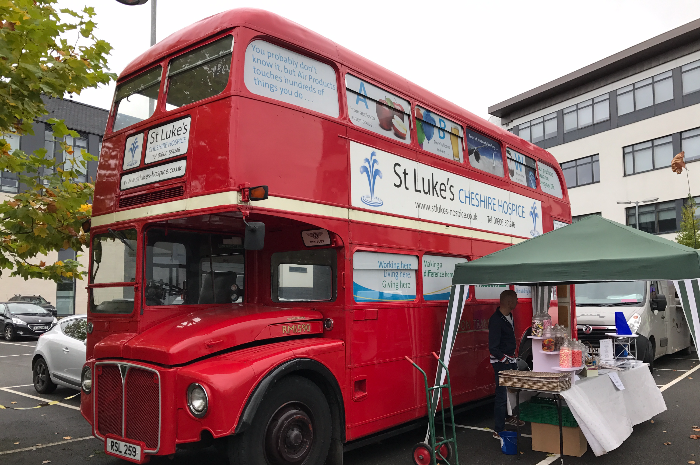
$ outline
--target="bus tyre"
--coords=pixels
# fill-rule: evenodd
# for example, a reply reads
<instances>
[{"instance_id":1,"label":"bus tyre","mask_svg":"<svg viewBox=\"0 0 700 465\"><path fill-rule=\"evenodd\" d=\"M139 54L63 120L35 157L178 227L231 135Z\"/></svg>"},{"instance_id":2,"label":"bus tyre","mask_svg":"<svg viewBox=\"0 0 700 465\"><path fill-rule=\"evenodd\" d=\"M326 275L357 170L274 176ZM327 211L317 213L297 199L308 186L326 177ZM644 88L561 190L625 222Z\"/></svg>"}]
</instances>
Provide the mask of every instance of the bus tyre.
<instances>
[{"instance_id":1,"label":"bus tyre","mask_svg":"<svg viewBox=\"0 0 700 465\"><path fill-rule=\"evenodd\" d=\"M231 464L242 465L324 465L330 446L332 423L330 408L323 393L319 387L308 379L298 376L290 376L279 381L266 393L249 429L243 433L233 437L229 444L229 459Z\"/></svg>"}]
</instances>

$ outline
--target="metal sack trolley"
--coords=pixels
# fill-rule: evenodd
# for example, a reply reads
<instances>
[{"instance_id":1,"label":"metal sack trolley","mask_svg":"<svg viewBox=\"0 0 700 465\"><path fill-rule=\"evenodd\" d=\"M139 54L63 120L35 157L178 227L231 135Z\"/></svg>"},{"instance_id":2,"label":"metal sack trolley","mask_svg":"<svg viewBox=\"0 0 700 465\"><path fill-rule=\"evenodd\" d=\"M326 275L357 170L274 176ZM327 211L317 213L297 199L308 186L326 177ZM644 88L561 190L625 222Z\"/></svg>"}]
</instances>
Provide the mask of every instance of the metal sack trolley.
<instances>
[{"instance_id":1,"label":"metal sack trolley","mask_svg":"<svg viewBox=\"0 0 700 465\"><path fill-rule=\"evenodd\" d=\"M459 465L456 441L456 431L454 423L454 415L449 370L442 360L433 351L434 356L445 371L446 375L446 384L438 384L429 388L427 374L412 360L408 356L404 357L423 375L425 385L429 424L428 435L425 442L420 442L413 447L413 460L416 465L435 465L439 463L447 465ZM440 402L440 409L442 428L442 436L436 436L435 419L435 409L432 405L431 398L435 390ZM451 438L447 436L447 428L445 418L445 408L442 388L448 390L450 422L452 431Z\"/></svg>"}]
</instances>

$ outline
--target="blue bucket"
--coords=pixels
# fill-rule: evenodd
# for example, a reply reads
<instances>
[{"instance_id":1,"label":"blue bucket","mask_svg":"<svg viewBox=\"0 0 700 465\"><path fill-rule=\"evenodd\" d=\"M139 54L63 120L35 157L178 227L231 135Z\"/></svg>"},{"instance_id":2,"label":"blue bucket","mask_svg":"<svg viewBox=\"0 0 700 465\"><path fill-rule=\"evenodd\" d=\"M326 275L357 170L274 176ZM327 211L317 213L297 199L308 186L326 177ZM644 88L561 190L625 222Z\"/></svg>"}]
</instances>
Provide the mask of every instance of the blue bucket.
<instances>
[{"instance_id":1,"label":"blue bucket","mask_svg":"<svg viewBox=\"0 0 700 465\"><path fill-rule=\"evenodd\" d=\"M498 433L501 438L501 448L503 453L507 455L517 455L517 433L512 431L502 431Z\"/></svg>"}]
</instances>

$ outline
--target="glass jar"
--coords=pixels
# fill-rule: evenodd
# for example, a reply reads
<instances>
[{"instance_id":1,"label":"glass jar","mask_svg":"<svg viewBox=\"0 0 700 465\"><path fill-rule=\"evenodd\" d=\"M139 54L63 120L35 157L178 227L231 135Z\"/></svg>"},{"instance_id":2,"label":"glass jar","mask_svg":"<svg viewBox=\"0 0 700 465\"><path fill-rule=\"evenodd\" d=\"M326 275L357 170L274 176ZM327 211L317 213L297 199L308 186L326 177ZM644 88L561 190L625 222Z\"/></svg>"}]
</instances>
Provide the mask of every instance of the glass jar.
<instances>
[{"instance_id":1,"label":"glass jar","mask_svg":"<svg viewBox=\"0 0 700 465\"><path fill-rule=\"evenodd\" d=\"M559 350L559 364L560 368L572 368L572 348L571 344L567 339Z\"/></svg>"},{"instance_id":2,"label":"glass jar","mask_svg":"<svg viewBox=\"0 0 700 465\"><path fill-rule=\"evenodd\" d=\"M540 315L535 315L532 319L532 324L531 328L533 337L543 337L544 323L544 317Z\"/></svg>"},{"instance_id":3,"label":"glass jar","mask_svg":"<svg viewBox=\"0 0 700 465\"><path fill-rule=\"evenodd\" d=\"M583 367L583 349L582 346L584 345L577 341L572 341L572 353L571 357L572 361L572 367Z\"/></svg>"},{"instance_id":4,"label":"glass jar","mask_svg":"<svg viewBox=\"0 0 700 465\"><path fill-rule=\"evenodd\" d=\"M543 332L543 336L542 347L543 352L555 352L555 340L552 327L549 326L544 328Z\"/></svg>"},{"instance_id":5,"label":"glass jar","mask_svg":"<svg viewBox=\"0 0 700 465\"><path fill-rule=\"evenodd\" d=\"M554 328L555 347L555 351L556 351L560 350L564 342L566 331L562 326L558 325L557 324Z\"/></svg>"}]
</instances>

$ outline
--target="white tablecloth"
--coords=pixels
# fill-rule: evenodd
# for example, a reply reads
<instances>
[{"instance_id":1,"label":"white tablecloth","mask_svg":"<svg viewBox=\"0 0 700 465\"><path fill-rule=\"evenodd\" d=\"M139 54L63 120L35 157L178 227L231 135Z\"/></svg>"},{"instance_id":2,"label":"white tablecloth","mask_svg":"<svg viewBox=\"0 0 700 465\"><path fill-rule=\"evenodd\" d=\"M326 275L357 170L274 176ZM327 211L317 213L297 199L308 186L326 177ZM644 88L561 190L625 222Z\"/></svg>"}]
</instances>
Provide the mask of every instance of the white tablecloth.
<instances>
[{"instance_id":1,"label":"white tablecloth","mask_svg":"<svg viewBox=\"0 0 700 465\"><path fill-rule=\"evenodd\" d=\"M619 391L606 373L593 378L583 378L568 390L561 393L575 417L595 455L599 456L617 448L631 435L633 426L649 420L667 409L664 399L646 365L642 365L627 371L617 372L625 388Z\"/></svg>"}]
</instances>

